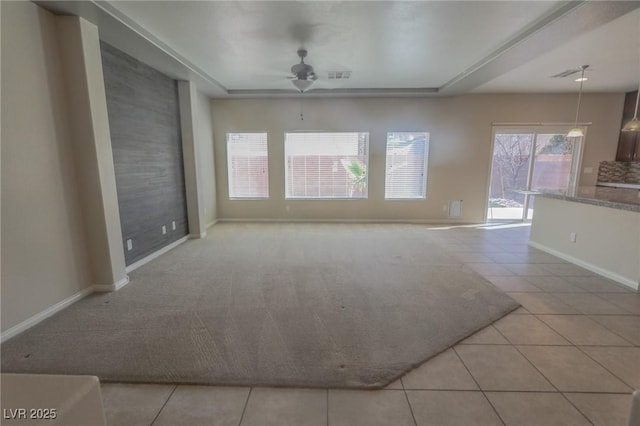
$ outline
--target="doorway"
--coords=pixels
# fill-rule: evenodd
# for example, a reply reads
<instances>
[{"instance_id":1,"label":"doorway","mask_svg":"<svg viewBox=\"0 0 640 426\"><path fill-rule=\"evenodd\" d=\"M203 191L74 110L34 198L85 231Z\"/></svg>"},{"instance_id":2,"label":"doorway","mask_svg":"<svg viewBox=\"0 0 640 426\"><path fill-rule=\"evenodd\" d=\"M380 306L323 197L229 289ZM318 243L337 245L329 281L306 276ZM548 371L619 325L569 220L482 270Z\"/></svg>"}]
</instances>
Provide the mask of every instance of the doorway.
<instances>
[{"instance_id":1,"label":"doorway","mask_svg":"<svg viewBox=\"0 0 640 426\"><path fill-rule=\"evenodd\" d=\"M526 221L532 219L535 201L534 193L548 191L560 192L571 195L575 190L582 148L582 138L566 138L569 128L545 126L534 126L530 127L504 127L494 128L491 173L488 195L487 221Z\"/></svg>"}]
</instances>

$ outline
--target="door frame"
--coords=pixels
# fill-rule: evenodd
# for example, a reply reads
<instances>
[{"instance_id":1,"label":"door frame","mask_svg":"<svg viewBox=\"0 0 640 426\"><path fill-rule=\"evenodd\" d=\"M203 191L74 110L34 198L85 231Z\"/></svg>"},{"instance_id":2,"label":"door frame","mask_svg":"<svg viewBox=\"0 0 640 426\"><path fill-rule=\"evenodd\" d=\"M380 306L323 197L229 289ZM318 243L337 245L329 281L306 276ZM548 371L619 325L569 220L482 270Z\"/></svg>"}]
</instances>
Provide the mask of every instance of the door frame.
<instances>
[{"instance_id":1,"label":"door frame","mask_svg":"<svg viewBox=\"0 0 640 426\"><path fill-rule=\"evenodd\" d=\"M532 150L530 154L527 181L527 187L530 186L533 170L532 164L535 160L534 148L535 149L537 135L541 133L546 134L553 133L566 134L574 125L566 123L544 123L510 124L507 123L503 124L492 124L490 157L488 161L486 190L485 194L484 213L484 223L488 223L488 210L489 198L491 190L491 180L493 163L493 159L495 151L495 139L496 133L533 133ZM574 195L579 184L580 178L580 173L585 142L587 137L587 125L577 124L583 129L584 135L577 143L577 149L574 154L570 172L569 194ZM506 222L520 223L521 222L525 223L531 221L527 218L528 214L529 196L525 196L525 202L523 208L523 220L510 220Z\"/></svg>"}]
</instances>

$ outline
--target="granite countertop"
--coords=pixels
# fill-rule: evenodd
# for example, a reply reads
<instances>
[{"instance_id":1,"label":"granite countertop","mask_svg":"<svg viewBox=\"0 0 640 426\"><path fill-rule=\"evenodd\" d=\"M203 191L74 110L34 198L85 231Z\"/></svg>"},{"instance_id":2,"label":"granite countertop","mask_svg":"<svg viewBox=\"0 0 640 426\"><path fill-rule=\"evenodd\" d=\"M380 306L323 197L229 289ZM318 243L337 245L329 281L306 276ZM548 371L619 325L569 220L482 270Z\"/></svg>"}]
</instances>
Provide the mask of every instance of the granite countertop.
<instances>
[{"instance_id":1,"label":"granite countertop","mask_svg":"<svg viewBox=\"0 0 640 426\"><path fill-rule=\"evenodd\" d=\"M540 195L550 198L558 199L600 206L629 211L640 212L640 191L636 189L620 188L593 186L578 187L575 195L568 195L562 192L544 191L539 192Z\"/></svg>"}]
</instances>

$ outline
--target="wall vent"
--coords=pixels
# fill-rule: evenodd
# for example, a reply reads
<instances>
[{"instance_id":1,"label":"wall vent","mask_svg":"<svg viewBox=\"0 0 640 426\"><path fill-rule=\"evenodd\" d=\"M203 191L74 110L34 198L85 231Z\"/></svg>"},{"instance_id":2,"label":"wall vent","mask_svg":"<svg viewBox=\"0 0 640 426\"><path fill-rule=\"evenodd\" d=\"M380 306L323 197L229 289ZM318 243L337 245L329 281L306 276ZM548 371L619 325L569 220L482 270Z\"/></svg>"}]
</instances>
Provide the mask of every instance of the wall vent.
<instances>
[{"instance_id":1,"label":"wall vent","mask_svg":"<svg viewBox=\"0 0 640 426\"><path fill-rule=\"evenodd\" d=\"M349 79L351 75L351 71L332 71L328 72L328 79L332 80L345 79Z\"/></svg>"},{"instance_id":2,"label":"wall vent","mask_svg":"<svg viewBox=\"0 0 640 426\"><path fill-rule=\"evenodd\" d=\"M461 218L462 216L462 208L463 200L449 200L448 207L448 214L449 218Z\"/></svg>"}]
</instances>

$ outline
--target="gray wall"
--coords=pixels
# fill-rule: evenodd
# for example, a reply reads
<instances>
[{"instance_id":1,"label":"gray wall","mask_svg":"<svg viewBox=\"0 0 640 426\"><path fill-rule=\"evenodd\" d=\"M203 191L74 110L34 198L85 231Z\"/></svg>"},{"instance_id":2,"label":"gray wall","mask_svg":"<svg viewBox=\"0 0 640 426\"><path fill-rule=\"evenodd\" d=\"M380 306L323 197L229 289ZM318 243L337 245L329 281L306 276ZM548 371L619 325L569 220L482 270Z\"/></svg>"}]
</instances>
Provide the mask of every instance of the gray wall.
<instances>
[{"instance_id":1,"label":"gray wall","mask_svg":"<svg viewBox=\"0 0 640 426\"><path fill-rule=\"evenodd\" d=\"M188 234L187 215L177 82L107 44L101 43L109 122L112 144L125 258L128 265ZM128 251L126 245L126 239L132 239L133 249ZM166 235L162 233L162 225L166 226ZM173 220L176 224L176 230L171 229Z\"/></svg>"}]
</instances>

